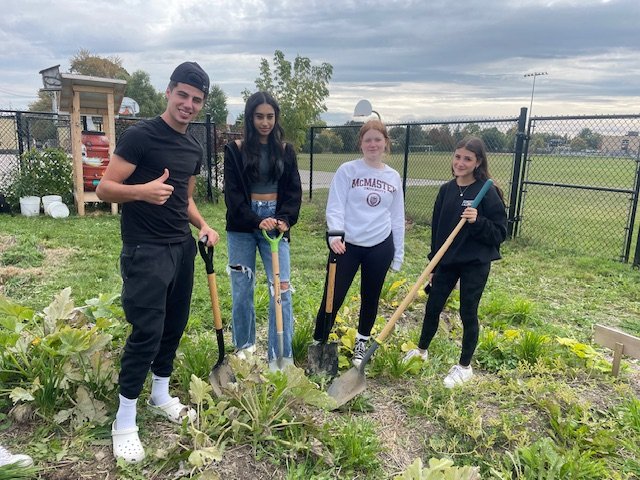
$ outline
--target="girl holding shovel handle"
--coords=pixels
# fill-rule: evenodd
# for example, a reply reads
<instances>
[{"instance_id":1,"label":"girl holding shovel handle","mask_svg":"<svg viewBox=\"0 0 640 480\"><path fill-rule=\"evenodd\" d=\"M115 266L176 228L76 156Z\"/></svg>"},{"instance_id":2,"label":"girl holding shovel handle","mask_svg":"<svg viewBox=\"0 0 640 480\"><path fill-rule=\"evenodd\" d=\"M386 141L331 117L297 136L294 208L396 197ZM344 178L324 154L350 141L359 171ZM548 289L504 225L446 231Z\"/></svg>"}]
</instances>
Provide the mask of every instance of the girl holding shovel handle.
<instances>
[{"instance_id":1,"label":"girl holding shovel handle","mask_svg":"<svg viewBox=\"0 0 640 480\"><path fill-rule=\"evenodd\" d=\"M487 192L482 202L475 208L471 207L473 200L490 177L485 146L481 138L469 137L457 143L452 161L452 173L455 178L441 187L435 202L432 223L431 251L427 258L432 259L462 217L469 225L460 231L429 278L427 286L429 292L421 334L418 347L405 354L404 362L416 356L426 361L428 348L438 328L439 318L447 299L458 281L460 281L460 314L463 325L462 350L458 364L453 366L444 380L445 387L451 388L472 379L471 359L477 345L479 333L478 306L488 279L491 262L501 258L499 248L507 233L507 222L502 192L494 184Z\"/></svg>"},{"instance_id":2,"label":"girl holding shovel handle","mask_svg":"<svg viewBox=\"0 0 640 480\"><path fill-rule=\"evenodd\" d=\"M401 179L398 173L383 162L384 155L390 150L390 143L386 128L380 120L371 120L364 124L359 131L359 145L363 154L363 158L344 163L338 169L331 183L326 210L328 230L344 232L344 240L339 236L329 237L329 247L337 256L333 303L333 313L338 312L357 272L361 268L361 304L357 336L354 348L353 364L357 367L364 356L377 313L380 294L388 269L399 270L403 261L404 251L404 202ZM325 287L325 296L317 314L314 342L324 343L332 325L325 326L325 306L327 291Z\"/></svg>"},{"instance_id":3,"label":"girl holding shovel handle","mask_svg":"<svg viewBox=\"0 0 640 480\"><path fill-rule=\"evenodd\" d=\"M292 341L293 333L293 315L290 282L289 230L297 222L302 198L301 184L294 147L283 142L283 130L279 123L280 109L275 99L267 92L257 92L247 99L244 114L244 141L231 141L225 148L224 166L227 240L231 281L233 340L239 358L244 358L255 351L256 316L254 302L256 251L260 253L270 286L268 357L270 368L275 369L293 363ZM272 265L272 255L270 243L263 235L261 230L276 231L285 235L277 247L279 281L275 277ZM282 352L279 344L276 323L276 292L281 292L283 335Z\"/></svg>"}]
</instances>

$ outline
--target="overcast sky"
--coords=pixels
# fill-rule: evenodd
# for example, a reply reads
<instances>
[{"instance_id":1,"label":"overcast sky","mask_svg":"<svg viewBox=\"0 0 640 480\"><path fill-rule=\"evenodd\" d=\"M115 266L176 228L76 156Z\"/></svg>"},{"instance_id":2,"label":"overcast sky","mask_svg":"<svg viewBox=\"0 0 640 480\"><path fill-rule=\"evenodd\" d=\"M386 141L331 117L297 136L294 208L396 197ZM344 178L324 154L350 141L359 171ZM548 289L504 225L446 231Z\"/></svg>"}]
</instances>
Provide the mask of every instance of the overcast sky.
<instances>
[{"instance_id":1,"label":"overcast sky","mask_svg":"<svg viewBox=\"0 0 640 480\"><path fill-rule=\"evenodd\" d=\"M26 109L42 86L39 70L58 64L63 72L69 71L69 61L82 47L99 56L118 56L130 73L140 69L147 72L157 90L163 90L174 67L183 60L198 61L228 96L228 108L235 116L243 110L241 90L254 88L261 57L271 60L276 49L282 50L289 61L299 54L318 64L328 61L334 68L324 119L330 124L341 124L351 119L356 102L366 97L387 123L470 117L513 117L531 101L532 79L522 75L533 72L549 72L536 78L533 114L538 115L640 113L640 0L459 0L299 0L96 0L18 1L0 0L3 12L0 18L0 109Z\"/></svg>"}]
</instances>

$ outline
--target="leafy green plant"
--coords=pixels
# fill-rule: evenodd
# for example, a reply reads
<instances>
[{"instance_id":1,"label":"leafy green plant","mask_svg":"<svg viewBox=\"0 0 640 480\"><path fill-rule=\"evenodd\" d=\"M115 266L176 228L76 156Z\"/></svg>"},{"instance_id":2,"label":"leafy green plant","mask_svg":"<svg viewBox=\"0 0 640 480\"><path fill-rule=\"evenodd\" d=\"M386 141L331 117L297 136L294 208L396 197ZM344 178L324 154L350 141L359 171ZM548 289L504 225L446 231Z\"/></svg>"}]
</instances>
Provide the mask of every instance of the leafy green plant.
<instances>
[{"instance_id":1,"label":"leafy green plant","mask_svg":"<svg viewBox=\"0 0 640 480\"><path fill-rule=\"evenodd\" d=\"M602 461L593 458L593 453L588 451L582 452L575 448L564 452L547 436L528 446L517 449L514 454L508 452L505 459L504 464L508 478L527 480L533 478L582 480L607 478L607 469Z\"/></svg>"},{"instance_id":2,"label":"leafy green plant","mask_svg":"<svg viewBox=\"0 0 640 480\"><path fill-rule=\"evenodd\" d=\"M595 350L592 346L579 342L576 339L556 337L557 343L565 347L567 351L574 355L573 359L578 359L585 364L587 368L594 369L601 372L608 372L611 368L609 364L600 353Z\"/></svg>"},{"instance_id":3,"label":"leafy green plant","mask_svg":"<svg viewBox=\"0 0 640 480\"><path fill-rule=\"evenodd\" d=\"M375 424L366 418L352 417L345 420L338 420L330 427L331 435L325 440L330 446L330 450L334 452L335 463L340 465L345 472L349 472L357 470L370 471L375 471L379 465L378 455L381 449Z\"/></svg>"},{"instance_id":4,"label":"leafy green plant","mask_svg":"<svg viewBox=\"0 0 640 480\"><path fill-rule=\"evenodd\" d=\"M487 302L481 303L480 310L481 315L489 319L494 326L499 325L525 325L534 323L535 305L529 298L517 297L513 298L505 294L493 293Z\"/></svg>"},{"instance_id":5,"label":"leafy green plant","mask_svg":"<svg viewBox=\"0 0 640 480\"><path fill-rule=\"evenodd\" d=\"M278 456L282 454L283 449L290 454L309 451L313 443L311 436L314 430L313 423L303 414L305 404L323 408L334 408L335 402L306 378L302 370L293 366L287 368L285 372L266 372L264 364L255 357L243 361L232 356L229 360L238 382L223 387L224 399L215 403L211 396L211 386L194 375L191 376L190 393L198 413L198 419L189 426L189 434L192 444L189 462L196 468L204 468L221 457L225 443L252 444L255 454L259 448L268 454Z\"/></svg>"},{"instance_id":6,"label":"leafy green plant","mask_svg":"<svg viewBox=\"0 0 640 480\"><path fill-rule=\"evenodd\" d=\"M104 348L111 343L112 336L105 331L109 326L109 321L101 321L99 325L90 323L80 308L76 309L71 298L71 290L67 288L60 292L47 308L27 319L28 311L0 297L1 327L9 332L1 337L3 342L0 362L4 388L0 390L0 394L8 395L14 403L32 404L39 415L48 420L52 417L58 425L68 421L75 430L86 423L101 424L106 422L106 408L103 400L115 390L116 376L112 361Z\"/></svg>"},{"instance_id":7,"label":"leafy green plant","mask_svg":"<svg viewBox=\"0 0 640 480\"><path fill-rule=\"evenodd\" d=\"M548 337L535 331L530 330L524 332L517 341L514 348L514 352L518 359L533 365L541 358L549 353L547 346L549 342Z\"/></svg>"},{"instance_id":8,"label":"leafy green plant","mask_svg":"<svg viewBox=\"0 0 640 480\"><path fill-rule=\"evenodd\" d=\"M63 150L54 148L46 148L42 150L31 149L21 156L20 167L12 172L7 191L7 198L11 204L17 205L20 197L32 195L39 196L54 194L61 195L64 202L68 204L73 202L73 175L72 161Z\"/></svg>"},{"instance_id":9,"label":"leafy green plant","mask_svg":"<svg viewBox=\"0 0 640 480\"><path fill-rule=\"evenodd\" d=\"M451 460L444 458L440 459L434 458L430 459L426 468L423 464L421 459L417 458L405 471L400 474L395 476L393 480L480 480L479 468L467 466L457 468Z\"/></svg>"}]
</instances>

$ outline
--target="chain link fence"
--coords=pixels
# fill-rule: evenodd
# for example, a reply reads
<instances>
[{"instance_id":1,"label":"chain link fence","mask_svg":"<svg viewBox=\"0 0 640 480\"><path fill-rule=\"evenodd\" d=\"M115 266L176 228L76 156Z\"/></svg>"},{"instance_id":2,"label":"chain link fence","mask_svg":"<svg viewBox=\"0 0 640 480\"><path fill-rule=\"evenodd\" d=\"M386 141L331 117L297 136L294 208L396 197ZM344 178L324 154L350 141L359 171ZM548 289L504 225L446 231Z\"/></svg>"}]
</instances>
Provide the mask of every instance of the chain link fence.
<instances>
[{"instance_id":1,"label":"chain link fence","mask_svg":"<svg viewBox=\"0 0 640 480\"><path fill-rule=\"evenodd\" d=\"M498 119L466 119L461 121L388 124L392 152L386 162L399 172L403 179L407 219L416 223L429 224L434 201L440 186L451 178L450 162L455 144L465 136L474 135L483 139L487 147L490 172L503 192L507 208L510 234L549 246L627 262L632 258L635 266L640 266L640 245L637 240L640 228L637 212L640 184L640 115L533 117L526 123L527 109L522 108L518 117ZM12 171L19 167L22 153L32 148L57 147L71 153L70 116L35 112L0 111L0 194L5 190ZM362 156L357 142L360 124L310 128L308 140L298 158L304 188L310 200L324 207L333 174L342 163ZM189 128L205 147L200 195L217 202L223 187L223 152L225 143L242 137L241 133L225 127L220 129L208 119L204 122L193 122ZM132 117L118 117L115 124L116 140L125 129L141 119Z\"/></svg>"},{"instance_id":2,"label":"chain link fence","mask_svg":"<svg viewBox=\"0 0 640 480\"><path fill-rule=\"evenodd\" d=\"M59 148L71 155L71 141L70 118L68 114L43 113L0 110L0 193L5 192L14 170L20 168L22 154L30 149ZM209 200L217 201L222 187L222 152L225 142L236 134L229 132L219 132L208 116L204 122L191 122L189 129L204 147L202 175L203 180L198 184L203 191L197 192ZM114 120L116 141L127 128L141 120L135 117L119 117ZM95 128L101 130L100 117L94 117Z\"/></svg>"},{"instance_id":3,"label":"chain link fence","mask_svg":"<svg viewBox=\"0 0 640 480\"><path fill-rule=\"evenodd\" d=\"M580 250L628 262L632 251L634 232L638 230L637 212L640 172L640 115L613 115L609 116L533 117L529 122L522 174L519 181L519 193L515 213L516 220L514 234L545 244L551 244L560 248ZM634 264L640 263L640 253L636 252Z\"/></svg>"},{"instance_id":4,"label":"chain link fence","mask_svg":"<svg viewBox=\"0 0 640 480\"><path fill-rule=\"evenodd\" d=\"M490 172L503 192L507 209L510 236L517 236L555 248L628 262L632 257L634 266L640 265L640 224L637 213L640 183L640 115L585 116L577 117L532 117L527 125L527 109L523 108L517 118L387 125L391 143L391 153L385 161L403 177L407 220L430 225L433 206L439 186L451 179L451 160L454 147L461 138L471 135L481 137L487 146ZM307 148L300 154L299 161L303 182L310 199L324 209L333 174L342 163L363 156L356 144L360 124L311 128Z\"/></svg>"},{"instance_id":5,"label":"chain link fence","mask_svg":"<svg viewBox=\"0 0 640 480\"><path fill-rule=\"evenodd\" d=\"M510 118L403 124L388 124L387 128L391 142L391 154L386 156L385 162L397 171L403 179L406 215L409 221L430 225L433 205L440 186L451 179L451 159L456 144L465 137L473 135L483 139L487 147L489 170L507 199L509 194L519 117ZM357 144L360 124L338 127L313 127L310 132L308 152L303 152L298 158L304 185L308 190L310 199L324 207L333 174L342 163L363 156Z\"/></svg>"}]
</instances>

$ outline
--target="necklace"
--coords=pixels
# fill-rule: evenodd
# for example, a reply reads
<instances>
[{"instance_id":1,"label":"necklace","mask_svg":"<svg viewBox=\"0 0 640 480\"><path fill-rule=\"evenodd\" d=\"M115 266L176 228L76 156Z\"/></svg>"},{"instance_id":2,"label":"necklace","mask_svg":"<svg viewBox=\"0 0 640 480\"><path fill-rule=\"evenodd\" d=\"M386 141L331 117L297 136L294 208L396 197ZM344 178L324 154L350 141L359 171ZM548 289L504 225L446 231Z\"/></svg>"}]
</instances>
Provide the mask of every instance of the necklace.
<instances>
[{"instance_id":1,"label":"necklace","mask_svg":"<svg viewBox=\"0 0 640 480\"><path fill-rule=\"evenodd\" d=\"M471 185L471 184L466 186L464 189L464 191L459 185L455 184L458 186L460 194L458 195L461 197L463 197L466 191Z\"/></svg>"}]
</instances>

